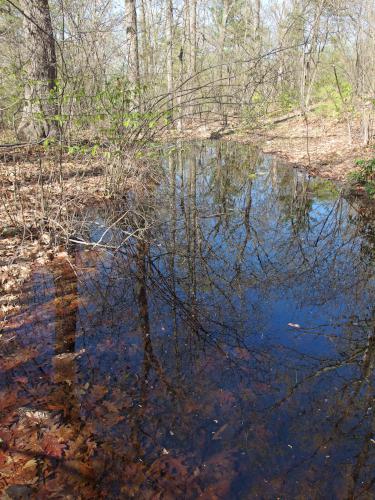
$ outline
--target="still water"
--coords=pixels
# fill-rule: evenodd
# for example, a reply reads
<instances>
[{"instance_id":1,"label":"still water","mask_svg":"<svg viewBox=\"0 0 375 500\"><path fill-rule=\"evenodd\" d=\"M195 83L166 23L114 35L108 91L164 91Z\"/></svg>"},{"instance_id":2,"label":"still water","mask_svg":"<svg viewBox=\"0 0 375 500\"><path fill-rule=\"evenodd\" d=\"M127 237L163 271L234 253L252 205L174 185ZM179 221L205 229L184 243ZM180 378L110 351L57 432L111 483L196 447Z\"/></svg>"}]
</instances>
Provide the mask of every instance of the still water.
<instances>
[{"instance_id":1,"label":"still water","mask_svg":"<svg viewBox=\"0 0 375 500\"><path fill-rule=\"evenodd\" d=\"M244 146L216 142L168 147L162 164L163 180L146 199L127 199L128 214L120 204L90 211L77 237L99 243L94 249L77 245L68 262L57 259L49 266L37 269L25 290L24 313L12 320L1 340L1 425L3 477L0 486L25 483L36 498L247 499L328 499L375 498L375 413L374 390L375 330L374 229L369 218L342 197L334 184L315 178Z\"/></svg>"}]
</instances>

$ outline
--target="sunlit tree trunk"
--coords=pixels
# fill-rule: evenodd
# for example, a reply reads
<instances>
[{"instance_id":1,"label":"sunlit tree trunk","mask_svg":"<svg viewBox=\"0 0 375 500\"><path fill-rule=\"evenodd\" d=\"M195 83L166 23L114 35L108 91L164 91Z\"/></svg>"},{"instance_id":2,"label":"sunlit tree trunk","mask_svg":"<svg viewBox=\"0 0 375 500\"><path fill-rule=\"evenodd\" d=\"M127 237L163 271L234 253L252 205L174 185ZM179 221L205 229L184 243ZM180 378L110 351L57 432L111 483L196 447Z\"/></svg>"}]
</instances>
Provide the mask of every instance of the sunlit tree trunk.
<instances>
[{"instance_id":1,"label":"sunlit tree trunk","mask_svg":"<svg viewBox=\"0 0 375 500\"><path fill-rule=\"evenodd\" d=\"M356 50L356 56L354 68L354 93L360 110L362 143L366 147L372 138L371 123L373 117L375 88L374 79L374 60L375 22L375 8L374 3L363 0L360 4L354 23L356 34L355 48ZM366 18L368 22L364 22Z\"/></svg>"},{"instance_id":2,"label":"sunlit tree trunk","mask_svg":"<svg viewBox=\"0 0 375 500\"><path fill-rule=\"evenodd\" d=\"M178 80L178 89L176 93L176 98L179 116L177 122L177 128L180 132L183 126L185 109L185 99L184 95L185 91L184 81L186 80L185 70L186 68L185 59L190 59L186 55L186 46L185 42L189 37L189 24L188 20L189 18L188 14L189 10L189 1L185 0L183 8L184 10L183 20L184 22L183 31L181 32L180 49L178 57L178 71L179 75Z\"/></svg>"},{"instance_id":3,"label":"sunlit tree trunk","mask_svg":"<svg viewBox=\"0 0 375 500\"><path fill-rule=\"evenodd\" d=\"M221 21L219 29L219 52L220 56L219 67L219 112L222 117L223 125L226 125L227 121L225 114L224 103L223 105L224 96L223 96L225 85L224 78L225 80L225 63L224 65L225 57L225 49L227 34L227 26L230 8L232 0L223 0L222 6L222 10Z\"/></svg>"},{"instance_id":4,"label":"sunlit tree trunk","mask_svg":"<svg viewBox=\"0 0 375 500\"><path fill-rule=\"evenodd\" d=\"M150 32L147 20L145 0L141 0L140 12L141 16L140 23L141 45L142 76L142 82L149 82L150 70L152 66L150 63L150 50L151 46L149 38L150 36Z\"/></svg>"},{"instance_id":5,"label":"sunlit tree trunk","mask_svg":"<svg viewBox=\"0 0 375 500\"><path fill-rule=\"evenodd\" d=\"M197 53L197 0L190 0L189 19L189 76L190 80L189 84L191 89L190 100L194 101L195 97L195 92L194 88L196 87L195 78L196 73ZM193 118L195 111L196 106L193 103L189 108L189 114L191 118Z\"/></svg>"},{"instance_id":6,"label":"sunlit tree trunk","mask_svg":"<svg viewBox=\"0 0 375 500\"><path fill-rule=\"evenodd\" d=\"M135 0L125 0L125 13L126 33L127 51L128 73L129 81L138 86L140 82L140 74L139 51L138 34L137 17L136 4Z\"/></svg>"},{"instance_id":7,"label":"sunlit tree trunk","mask_svg":"<svg viewBox=\"0 0 375 500\"><path fill-rule=\"evenodd\" d=\"M257 45L260 41L260 34L261 14L261 0L255 0L255 17L254 28L255 40L257 41Z\"/></svg>"},{"instance_id":8,"label":"sunlit tree trunk","mask_svg":"<svg viewBox=\"0 0 375 500\"><path fill-rule=\"evenodd\" d=\"M49 136L56 135L57 129L55 118L57 114L57 105L51 94L55 86L57 75L56 52L48 0L21 0L20 7L24 14L23 25L25 40L24 49L27 56L27 62L25 67L27 79L24 94L25 102L20 123L18 127L18 135L22 140L31 141L38 141Z\"/></svg>"},{"instance_id":9,"label":"sunlit tree trunk","mask_svg":"<svg viewBox=\"0 0 375 500\"><path fill-rule=\"evenodd\" d=\"M173 119L174 92L173 71L173 0L168 0L167 7L167 42L168 46L167 69L167 85L169 97L169 107L172 114L171 118Z\"/></svg>"},{"instance_id":10,"label":"sunlit tree trunk","mask_svg":"<svg viewBox=\"0 0 375 500\"><path fill-rule=\"evenodd\" d=\"M301 63L302 68L301 87L300 93L301 95L301 108L304 114L305 113L310 103L312 89L315 81L322 51L326 42L324 42L324 34L322 31L321 23L323 16L323 10L325 6L325 0L321 0L316 4L310 26L305 20L306 25L304 26L303 31L308 31L304 35L304 44ZM302 0L300 6L301 16L303 14L307 7L305 0ZM326 30L325 35L327 40L328 29L327 20L325 20L326 25L325 28Z\"/></svg>"},{"instance_id":11,"label":"sunlit tree trunk","mask_svg":"<svg viewBox=\"0 0 375 500\"><path fill-rule=\"evenodd\" d=\"M192 78L196 73L197 49L197 0L190 0L189 17L189 59L190 57L189 73Z\"/></svg>"}]
</instances>

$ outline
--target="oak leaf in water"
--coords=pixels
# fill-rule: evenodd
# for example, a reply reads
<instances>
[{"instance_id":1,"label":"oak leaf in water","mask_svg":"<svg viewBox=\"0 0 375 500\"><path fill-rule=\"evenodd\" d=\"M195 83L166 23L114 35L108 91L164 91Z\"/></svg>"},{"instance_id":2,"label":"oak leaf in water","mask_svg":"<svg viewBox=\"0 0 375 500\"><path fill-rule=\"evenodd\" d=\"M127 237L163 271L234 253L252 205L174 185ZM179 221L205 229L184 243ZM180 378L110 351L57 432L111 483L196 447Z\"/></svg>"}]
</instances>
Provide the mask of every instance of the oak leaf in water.
<instances>
[{"instance_id":1,"label":"oak leaf in water","mask_svg":"<svg viewBox=\"0 0 375 500\"><path fill-rule=\"evenodd\" d=\"M24 376L21 376L17 377L13 380L17 383L24 385L28 383L28 378Z\"/></svg>"},{"instance_id":2,"label":"oak leaf in water","mask_svg":"<svg viewBox=\"0 0 375 500\"><path fill-rule=\"evenodd\" d=\"M0 411L2 411L6 410L15 405L18 401L17 395L18 397L17 391L9 391L5 390L0 392Z\"/></svg>"},{"instance_id":3,"label":"oak leaf in water","mask_svg":"<svg viewBox=\"0 0 375 500\"><path fill-rule=\"evenodd\" d=\"M17 355L4 357L4 358L0 360L0 369L6 371L11 370L16 368L20 365L25 363L35 358L39 354L35 348L25 348L17 350Z\"/></svg>"},{"instance_id":4,"label":"oak leaf in water","mask_svg":"<svg viewBox=\"0 0 375 500\"><path fill-rule=\"evenodd\" d=\"M126 478L126 485L122 486L121 491L125 498L140 498L139 492L142 485L146 481L145 468L144 464L138 463L132 463L125 466L124 471L124 478ZM147 497L142 497L143 498L149 498Z\"/></svg>"},{"instance_id":5,"label":"oak leaf in water","mask_svg":"<svg viewBox=\"0 0 375 500\"><path fill-rule=\"evenodd\" d=\"M171 479L173 478L186 479L188 475L188 469L181 458L171 456L168 451L168 453L166 456L165 454L154 462L149 470L148 475L155 480L157 480L160 478L167 478Z\"/></svg>"},{"instance_id":6,"label":"oak leaf in water","mask_svg":"<svg viewBox=\"0 0 375 500\"><path fill-rule=\"evenodd\" d=\"M61 442L60 441L56 436L51 435L47 434L43 439L42 444L43 451L49 456L56 458L61 458L66 447L66 444Z\"/></svg>"},{"instance_id":7,"label":"oak leaf in water","mask_svg":"<svg viewBox=\"0 0 375 500\"><path fill-rule=\"evenodd\" d=\"M66 464L73 469L78 474L85 478L89 478L94 479L96 476L96 472L93 468L91 462L90 464L80 461L76 459L74 459L66 461Z\"/></svg>"},{"instance_id":8,"label":"oak leaf in water","mask_svg":"<svg viewBox=\"0 0 375 500\"><path fill-rule=\"evenodd\" d=\"M103 420L103 424L104 424L108 427L113 427L125 419L125 417L121 415L113 413L111 413L109 414L104 416Z\"/></svg>"},{"instance_id":9,"label":"oak leaf in water","mask_svg":"<svg viewBox=\"0 0 375 500\"><path fill-rule=\"evenodd\" d=\"M104 400L103 405L109 413L118 413L119 411L119 407L114 403L110 401L105 401Z\"/></svg>"},{"instance_id":10,"label":"oak leaf in water","mask_svg":"<svg viewBox=\"0 0 375 500\"><path fill-rule=\"evenodd\" d=\"M200 406L199 405L196 401L192 400L186 400L184 403L184 412L187 414L193 413L198 411L200 410Z\"/></svg>"},{"instance_id":11,"label":"oak leaf in water","mask_svg":"<svg viewBox=\"0 0 375 500\"><path fill-rule=\"evenodd\" d=\"M200 496L201 500L219 500L222 498L226 498L230 491L231 485L231 480L227 479L222 479L221 481L215 482L215 485L211 485L206 488Z\"/></svg>"},{"instance_id":12,"label":"oak leaf in water","mask_svg":"<svg viewBox=\"0 0 375 500\"><path fill-rule=\"evenodd\" d=\"M206 466L202 472L203 477L202 480L208 486L201 494L200 498L210 499L215 499L226 498L230 490L232 482L236 475L235 461L233 452L230 450L225 450L210 457L206 463Z\"/></svg>"}]
</instances>

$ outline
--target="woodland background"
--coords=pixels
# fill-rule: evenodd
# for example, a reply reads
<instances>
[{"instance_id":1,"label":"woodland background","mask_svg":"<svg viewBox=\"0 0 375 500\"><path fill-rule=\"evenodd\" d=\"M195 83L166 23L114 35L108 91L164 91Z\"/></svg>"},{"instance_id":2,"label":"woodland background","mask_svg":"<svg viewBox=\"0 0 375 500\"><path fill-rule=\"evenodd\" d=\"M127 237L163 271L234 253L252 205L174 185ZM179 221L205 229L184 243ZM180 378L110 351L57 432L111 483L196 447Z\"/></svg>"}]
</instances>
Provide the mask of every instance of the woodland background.
<instances>
[{"instance_id":1,"label":"woodland background","mask_svg":"<svg viewBox=\"0 0 375 500\"><path fill-rule=\"evenodd\" d=\"M0 124L4 137L35 141L57 134L69 143L83 137L99 142L125 136L129 141L149 137L151 129L168 127L187 128L193 121L229 123L255 127L260 119L281 116L297 111L303 115L312 109L323 116L339 116L346 121L350 142L354 120L360 117L362 142L367 145L371 138L375 91L375 6L373 0L137 0L116 1L112 0L23 0L19 1L1 0L0 40Z\"/></svg>"}]
</instances>

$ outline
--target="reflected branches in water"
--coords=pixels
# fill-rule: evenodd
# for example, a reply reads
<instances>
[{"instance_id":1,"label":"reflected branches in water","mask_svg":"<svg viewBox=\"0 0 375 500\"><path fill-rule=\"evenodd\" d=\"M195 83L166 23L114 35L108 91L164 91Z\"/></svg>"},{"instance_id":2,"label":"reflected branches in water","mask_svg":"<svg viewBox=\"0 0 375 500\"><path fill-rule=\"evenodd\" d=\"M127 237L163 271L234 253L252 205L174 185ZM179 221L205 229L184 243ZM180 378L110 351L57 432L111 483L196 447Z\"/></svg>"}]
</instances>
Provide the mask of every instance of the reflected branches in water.
<instances>
[{"instance_id":1,"label":"reflected branches in water","mask_svg":"<svg viewBox=\"0 0 375 500\"><path fill-rule=\"evenodd\" d=\"M145 200L133 200L133 205L114 204L89 211L82 236L87 242L105 244L84 252L79 246L71 259L36 272L25 297L26 310L10 324L0 341L2 353L1 436L5 444L0 454L4 469L2 489L13 481L29 484L41 498L62 495L114 498L248 498L299 497L301 489L308 498L372 498L374 491L374 305L373 229L367 216L340 196L335 186L285 166L251 149L228 144L214 143L186 145L168 150L162 163L166 180ZM123 240L136 229L140 235Z\"/></svg>"}]
</instances>

